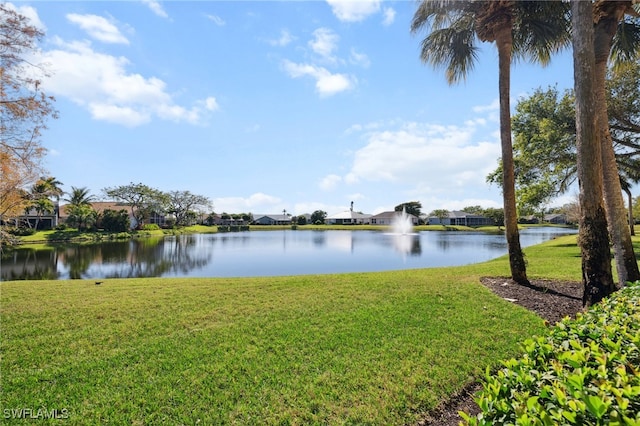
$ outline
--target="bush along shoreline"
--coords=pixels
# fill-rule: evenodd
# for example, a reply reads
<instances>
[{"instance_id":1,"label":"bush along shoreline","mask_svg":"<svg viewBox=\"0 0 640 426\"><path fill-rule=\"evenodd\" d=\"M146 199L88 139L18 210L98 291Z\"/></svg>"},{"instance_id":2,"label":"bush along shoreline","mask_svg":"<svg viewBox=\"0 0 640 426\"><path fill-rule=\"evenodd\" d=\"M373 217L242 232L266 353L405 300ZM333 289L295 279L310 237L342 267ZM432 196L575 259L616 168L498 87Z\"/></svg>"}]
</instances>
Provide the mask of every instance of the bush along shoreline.
<instances>
[{"instance_id":1,"label":"bush along shoreline","mask_svg":"<svg viewBox=\"0 0 640 426\"><path fill-rule=\"evenodd\" d=\"M575 320L566 318L551 329L547 335L526 340L522 345L523 355L519 358L502 362L502 367L496 372L487 371L483 386L476 400L482 412L475 417L460 411L463 425L481 426L499 424L538 425L640 425L640 280L620 290L582 314L578 314Z\"/></svg>"}]
</instances>

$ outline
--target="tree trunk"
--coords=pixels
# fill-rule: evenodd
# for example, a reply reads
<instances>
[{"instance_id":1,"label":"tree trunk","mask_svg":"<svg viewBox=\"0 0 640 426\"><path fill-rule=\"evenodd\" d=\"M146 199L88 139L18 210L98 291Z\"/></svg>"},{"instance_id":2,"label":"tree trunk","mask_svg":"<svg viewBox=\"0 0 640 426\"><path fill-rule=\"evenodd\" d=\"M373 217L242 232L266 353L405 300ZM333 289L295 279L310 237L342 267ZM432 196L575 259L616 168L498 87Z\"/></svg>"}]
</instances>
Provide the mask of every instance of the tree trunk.
<instances>
[{"instance_id":1,"label":"tree trunk","mask_svg":"<svg viewBox=\"0 0 640 426\"><path fill-rule=\"evenodd\" d=\"M505 219L505 231L509 257L511 276L515 282L525 285L529 284L526 272L526 264L520 243L518 226L516 202L513 152L511 134L510 87L510 75L512 44L512 28L505 26L496 32L496 45L498 49L499 63L499 84L501 152L503 168L503 203Z\"/></svg>"},{"instance_id":2,"label":"tree trunk","mask_svg":"<svg viewBox=\"0 0 640 426\"><path fill-rule=\"evenodd\" d=\"M607 110L606 89L606 78L607 64L618 22L624 15L624 6L620 9L612 10L597 22L594 29L596 111L598 115L603 173L603 194L607 221L615 258L619 287L624 286L627 281L635 281L640 279L640 272L633 248L622 191L616 159L609 127L609 118Z\"/></svg>"},{"instance_id":3,"label":"tree trunk","mask_svg":"<svg viewBox=\"0 0 640 426\"><path fill-rule=\"evenodd\" d=\"M627 195L628 201L628 221L629 225L630 233L631 236L635 236L634 220L633 213L633 199L632 194L629 188L626 188L625 191Z\"/></svg>"},{"instance_id":4,"label":"tree trunk","mask_svg":"<svg viewBox=\"0 0 640 426\"><path fill-rule=\"evenodd\" d=\"M595 77L595 65L592 5L590 1L572 0L572 11L574 75L576 110L577 167L580 190L580 217L579 240L582 256L583 306L590 306L596 303L616 290L612 277L607 224L602 198L603 190L603 176L601 146L599 139L594 87Z\"/></svg>"}]
</instances>

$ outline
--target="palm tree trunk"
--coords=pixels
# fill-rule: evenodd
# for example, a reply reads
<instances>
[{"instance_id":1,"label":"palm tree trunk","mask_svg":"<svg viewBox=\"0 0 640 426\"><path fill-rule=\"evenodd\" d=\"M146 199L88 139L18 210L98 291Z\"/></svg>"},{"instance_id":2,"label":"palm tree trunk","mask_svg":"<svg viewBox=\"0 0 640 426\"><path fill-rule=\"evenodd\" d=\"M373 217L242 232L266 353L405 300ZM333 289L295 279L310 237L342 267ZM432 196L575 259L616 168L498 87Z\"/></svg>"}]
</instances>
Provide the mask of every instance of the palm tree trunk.
<instances>
[{"instance_id":1,"label":"palm tree trunk","mask_svg":"<svg viewBox=\"0 0 640 426\"><path fill-rule=\"evenodd\" d=\"M590 1L572 0L572 9L574 77L576 104L577 168L580 187L580 217L579 240L582 256L582 280L584 287L583 306L592 306L616 290L612 277L607 222L602 198L603 190L603 176L601 148L597 126L597 115L595 101L595 65L592 5Z\"/></svg>"},{"instance_id":2,"label":"palm tree trunk","mask_svg":"<svg viewBox=\"0 0 640 426\"><path fill-rule=\"evenodd\" d=\"M633 213L633 199L632 194L629 188L627 187L628 188L624 188L624 190L627 196L628 200L628 221L629 225L630 233L631 236L635 236L634 220Z\"/></svg>"},{"instance_id":3,"label":"palm tree trunk","mask_svg":"<svg viewBox=\"0 0 640 426\"><path fill-rule=\"evenodd\" d=\"M613 248L618 278L618 283L621 288L628 281L635 281L640 279L640 272L633 248L630 231L628 226L618 168L609 127L606 96L606 79L607 63L611 49L612 40L617 28L619 18L615 13L611 13L599 20L594 29L595 69L595 87L597 119L600 134L603 175L603 192L605 208L609 231Z\"/></svg>"},{"instance_id":4,"label":"palm tree trunk","mask_svg":"<svg viewBox=\"0 0 640 426\"><path fill-rule=\"evenodd\" d=\"M505 218L505 231L508 249L511 275L513 280L519 284L528 285L529 283L526 272L526 265L520 243L518 226L516 202L513 152L511 134L510 87L510 76L512 41L512 29L509 25L497 31L496 38L496 45L498 49L499 63L499 84L501 152L503 168L503 203Z\"/></svg>"}]
</instances>

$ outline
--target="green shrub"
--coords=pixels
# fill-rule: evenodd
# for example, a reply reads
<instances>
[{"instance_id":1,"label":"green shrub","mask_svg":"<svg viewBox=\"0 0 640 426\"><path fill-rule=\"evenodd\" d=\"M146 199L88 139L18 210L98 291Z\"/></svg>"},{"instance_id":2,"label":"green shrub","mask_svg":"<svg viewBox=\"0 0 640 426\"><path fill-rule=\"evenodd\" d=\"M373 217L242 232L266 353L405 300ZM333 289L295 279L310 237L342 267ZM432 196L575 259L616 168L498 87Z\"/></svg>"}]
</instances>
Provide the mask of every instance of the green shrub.
<instances>
[{"instance_id":1,"label":"green shrub","mask_svg":"<svg viewBox=\"0 0 640 426\"><path fill-rule=\"evenodd\" d=\"M142 226L142 230L145 231L150 231L159 230L160 228L158 224L146 224Z\"/></svg>"},{"instance_id":2,"label":"green shrub","mask_svg":"<svg viewBox=\"0 0 640 426\"><path fill-rule=\"evenodd\" d=\"M126 232L130 229L130 221L129 216L127 211L123 209L117 211L109 209L105 209L102 215L100 226L107 232L115 233Z\"/></svg>"},{"instance_id":3,"label":"green shrub","mask_svg":"<svg viewBox=\"0 0 640 426\"><path fill-rule=\"evenodd\" d=\"M36 229L34 228L20 227L9 227L11 228L6 228L6 232L13 235L18 236L28 236L33 235L36 233Z\"/></svg>"},{"instance_id":4,"label":"green shrub","mask_svg":"<svg viewBox=\"0 0 640 426\"><path fill-rule=\"evenodd\" d=\"M615 293L573 320L567 318L559 323L545 336L529 339L522 344L524 354L518 359L511 359L502 363L503 367L494 374L487 372L483 389L476 401L483 412L474 417L461 412L465 425L492 425L496 424L529 425L640 425L640 281Z\"/></svg>"}]
</instances>

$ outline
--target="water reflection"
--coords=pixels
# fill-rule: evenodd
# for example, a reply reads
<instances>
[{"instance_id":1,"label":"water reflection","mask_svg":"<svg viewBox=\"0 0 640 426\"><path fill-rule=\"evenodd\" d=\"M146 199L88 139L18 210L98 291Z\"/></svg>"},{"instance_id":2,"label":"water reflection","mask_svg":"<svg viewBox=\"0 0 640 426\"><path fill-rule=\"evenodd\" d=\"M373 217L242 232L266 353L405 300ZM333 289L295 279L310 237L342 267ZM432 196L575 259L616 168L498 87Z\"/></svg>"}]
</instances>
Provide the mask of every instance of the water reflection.
<instances>
[{"instance_id":1,"label":"water reflection","mask_svg":"<svg viewBox=\"0 0 640 426\"><path fill-rule=\"evenodd\" d=\"M404 256L408 255L415 256L420 256L422 252L420 241L418 234L391 234L394 250Z\"/></svg>"},{"instance_id":2,"label":"water reflection","mask_svg":"<svg viewBox=\"0 0 640 426\"><path fill-rule=\"evenodd\" d=\"M59 253L54 247L48 247L43 249L27 248L7 252L3 252L1 261L0 272L0 276L3 281L10 280L32 280L57 279L61 277L55 266L57 264Z\"/></svg>"},{"instance_id":3,"label":"water reflection","mask_svg":"<svg viewBox=\"0 0 640 426\"><path fill-rule=\"evenodd\" d=\"M485 261L507 253L504 235L463 232L423 232L415 234L398 235L374 231L289 231L256 231L236 233L189 235L84 244L50 245L45 248L23 248L1 255L0 280L39 279L67 279L152 277L161 276L195 276L202 277L290 275L341 272L359 272L460 265ZM534 228L521 233L521 243L523 247L576 231L560 228Z\"/></svg>"}]
</instances>

